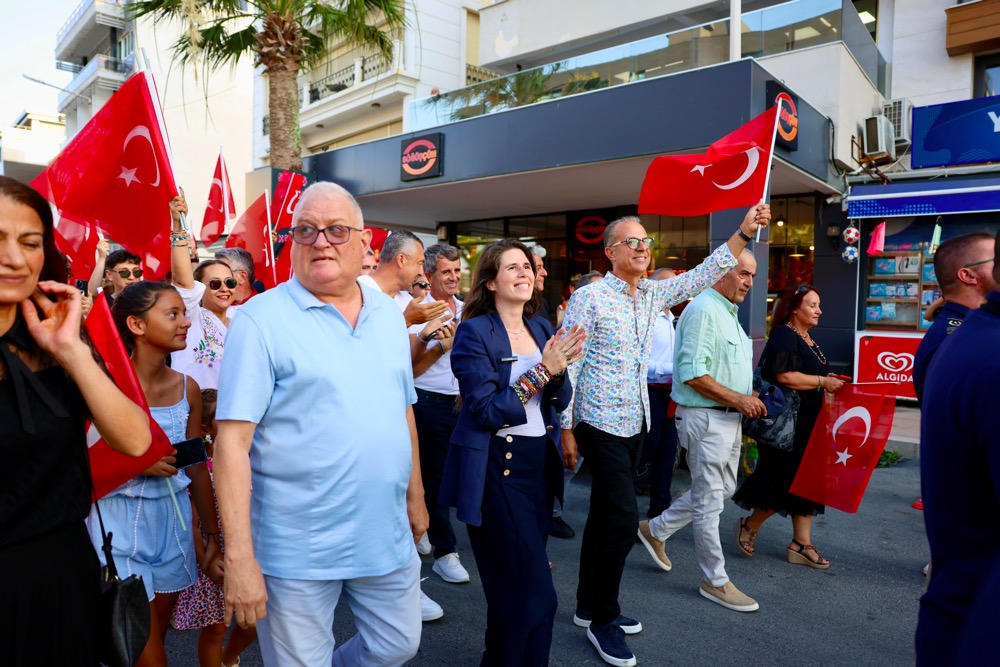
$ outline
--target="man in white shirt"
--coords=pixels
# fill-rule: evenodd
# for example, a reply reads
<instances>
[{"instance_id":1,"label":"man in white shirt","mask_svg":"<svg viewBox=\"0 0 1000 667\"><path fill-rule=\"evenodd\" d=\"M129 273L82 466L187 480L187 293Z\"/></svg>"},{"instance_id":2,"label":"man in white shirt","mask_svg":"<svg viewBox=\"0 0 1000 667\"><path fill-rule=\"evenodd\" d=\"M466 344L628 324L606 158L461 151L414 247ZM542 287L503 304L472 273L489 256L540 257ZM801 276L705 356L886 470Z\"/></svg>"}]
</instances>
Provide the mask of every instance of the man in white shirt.
<instances>
[{"instance_id":1,"label":"man in white shirt","mask_svg":"<svg viewBox=\"0 0 1000 667\"><path fill-rule=\"evenodd\" d=\"M452 526L449 507L437 501L452 432L456 425L458 414L456 400L459 393L458 384L450 366L450 353L455 328L461 316L463 303L455 298L461 284L461 264L458 248L445 244L436 244L425 249L424 267L430 290L423 303L445 302L448 309L443 317L436 321L441 331L433 336L418 324L410 327L411 349L416 349L413 372L418 400L414 407L422 467L426 465L425 480L425 498L431 523L427 535L435 560L433 569L444 581L457 584L470 582L469 574L461 563L456 548L456 536Z\"/></svg>"},{"instance_id":2,"label":"man in white shirt","mask_svg":"<svg viewBox=\"0 0 1000 667\"><path fill-rule=\"evenodd\" d=\"M650 500L647 518L659 516L671 503L670 487L676 461L678 437L673 415L669 414L670 396L672 385L675 329L674 324L675 316L666 308L654 322L652 350L647 372L647 383L649 391L651 426L645 442L636 482L637 491L648 485ZM671 268L660 268L651 273L650 280L668 280L677 276Z\"/></svg>"},{"instance_id":3,"label":"man in white shirt","mask_svg":"<svg viewBox=\"0 0 1000 667\"><path fill-rule=\"evenodd\" d=\"M422 303L412 297L408 291L415 280L424 276L424 248L419 238L411 232L404 230L395 230L387 238L383 246L378 265L370 275L363 275L358 278L358 282L381 291L395 300L403 312L407 327L417 324L423 324L442 316L447 308L443 302Z\"/></svg>"}]
</instances>

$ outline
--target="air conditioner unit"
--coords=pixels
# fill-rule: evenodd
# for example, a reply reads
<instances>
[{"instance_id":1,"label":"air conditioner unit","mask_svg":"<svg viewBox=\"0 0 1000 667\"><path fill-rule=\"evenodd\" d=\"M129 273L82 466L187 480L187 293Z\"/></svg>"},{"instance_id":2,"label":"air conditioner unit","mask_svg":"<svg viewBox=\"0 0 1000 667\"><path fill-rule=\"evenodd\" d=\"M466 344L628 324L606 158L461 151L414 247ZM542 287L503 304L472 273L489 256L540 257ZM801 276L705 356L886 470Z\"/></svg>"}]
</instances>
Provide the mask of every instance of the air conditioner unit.
<instances>
[{"instance_id":1,"label":"air conditioner unit","mask_svg":"<svg viewBox=\"0 0 1000 667\"><path fill-rule=\"evenodd\" d=\"M883 115L866 118L864 124L863 147L865 156L869 161L879 164L893 161L895 157L895 140L892 122Z\"/></svg>"},{"instance_id":2,"label":"air conditioner unit","mask_svg":"<svg viewBox=\"0 0 1000 667\"><path fill-rule=\"evenodd\" d=\"M911 125L913 104L906 98L897 98L885 102L883 106L883 115L891 121L893 126L895 137L896 146L905 145L911 144Z\"/></svg>"}]
</instances>

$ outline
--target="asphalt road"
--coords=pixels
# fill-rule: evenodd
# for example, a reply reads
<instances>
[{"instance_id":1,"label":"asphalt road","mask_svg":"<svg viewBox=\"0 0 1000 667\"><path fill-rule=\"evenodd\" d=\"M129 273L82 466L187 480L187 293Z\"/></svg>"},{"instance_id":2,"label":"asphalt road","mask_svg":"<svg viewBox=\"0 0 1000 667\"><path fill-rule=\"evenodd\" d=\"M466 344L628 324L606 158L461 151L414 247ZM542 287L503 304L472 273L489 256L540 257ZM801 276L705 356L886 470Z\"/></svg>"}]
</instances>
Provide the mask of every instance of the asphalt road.
<instances>
[{"instance_id":1,"label":"asphalt road","mask_svg":"<svg viewBox=\"0 0 1000 667\"><path fill-rule=\"evenodd\" d=\"M797 667L816 665L912 665L912 644L923 580L921 572L929 557L921 513L909 507L919 495L919 466L917 461L906 461L890 469L876 470L858 514L852 515L833 510L815 520L812 540L833 564L826 572L786 563L784 550L791 538L790 521L777 515L764 526L757 541L757 556L751 561L737 552L730 527L743 512L729 501L720 524L729 575L738 587L762 605L757 613L745 614L729 611L702 598L698 593L699 574L690 527L681 530L666 546L675 568L667 574L657 569L640 544L631 551L623 577L621 594L622 612L643 622L643 632L628 639L640 665L793 665ZM447 584L431 571L432 559L424 558L424 591L445 608L444 619L424 625L420 651L408 665L479 665L485 619L485 603L465 529L456 523L461 559L473 578L469 585ZM565 519L579 531L575 540L549 540L549 553L554 565L553 576L559 599L551 656L551 666L604 665L580 629L572 624L580 540L589 496L589 479L585 470L569 486ZM166 642L171 666L196 667L197 632L170 632ZM354 634L350 611L343 602L338 608L334 628L338 642ZM241 657L245 667L262 665L256 644ZM679 471L674 483L675 494L687 487L686 471ZM640 497L640 510L643 515L649 499Z\"/></svg>"}]
</instances>

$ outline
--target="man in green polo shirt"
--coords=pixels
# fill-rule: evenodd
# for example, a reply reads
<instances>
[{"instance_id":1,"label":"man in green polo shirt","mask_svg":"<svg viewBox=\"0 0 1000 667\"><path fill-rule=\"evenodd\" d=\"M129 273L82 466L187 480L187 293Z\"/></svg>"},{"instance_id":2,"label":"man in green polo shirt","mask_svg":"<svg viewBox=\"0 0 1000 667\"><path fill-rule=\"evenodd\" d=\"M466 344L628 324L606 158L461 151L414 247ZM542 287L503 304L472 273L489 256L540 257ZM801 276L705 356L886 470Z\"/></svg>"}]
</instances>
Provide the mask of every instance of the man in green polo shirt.
<instances>
[{"instance_id":1,"label":"man in green polo shirt","mask_svg":"<svg viewBox=\"0 0 1000 667\"><path fill-rule=\"evenodd\" d=\"M736 266L711 287L693 299L678 320L672 398L678 405L676 420L680 445L686 450L692 479L691 488L655 519L640 522L639 537L661 569L669 570L671 565L664 548L664 542L683 526L693 522L696 555L703 574L700 590L702 596L731 610L745 612L756 611L760 605L734 587L727 574L719 536L719 521L725 502L734 493L740 453L742 416L753 417L763 416L767 410L752 392L752 345L737 318L738 304L743 302L756 273L756 261L751 252L743 250Z\"/></svg>"}]
</instances>

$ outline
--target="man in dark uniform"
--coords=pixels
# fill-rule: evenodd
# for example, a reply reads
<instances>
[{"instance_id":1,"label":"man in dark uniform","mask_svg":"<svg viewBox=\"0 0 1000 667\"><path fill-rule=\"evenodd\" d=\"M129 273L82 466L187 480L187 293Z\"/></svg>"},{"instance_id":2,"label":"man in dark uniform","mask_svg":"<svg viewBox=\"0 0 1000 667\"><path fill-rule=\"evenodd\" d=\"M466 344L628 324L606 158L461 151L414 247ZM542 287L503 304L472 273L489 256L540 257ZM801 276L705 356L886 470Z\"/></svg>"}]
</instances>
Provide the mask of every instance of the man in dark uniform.
<instances>
[{"instance_id":1,"label":"man in dark uniform","mask_svg":"<svg viewBox=\"0 0 1000 667\"><path fill-rule=\"evenodd\" d=\"M925 523L931 552L932 570L925 595L921 598L916 641L917 666L962 664L956 658L961 641L982 644L991 640L981 632L984 625L981 613L995 619L997 600L982 597L990 594L989 579L1000 559L1000 444L1000 414L996 399L996 382L1000 374L1000 293L992 290L978 310L971 312L954 332L946 337L927 373L921 422L921 475ZM993 280L1000 278L994 249ZM965 262L964 268L985 257ZM942 271L938 279L946 280Z\"/></svg>"},{"instance_id":2,"label":"man in dark uniform","mask_svg":"<svg viewBox=\"0 0 1000 667\"><path fill-rule=\"evenodd\" d=\"M992 273L994 269L993 263L994 239L989 233L973 233L947 240L939 247L934 257L935 270L945 304L919 345L914 361L913 376L914 386L918 399L923 402L924 386L931 360L944 340L958 328L970 311L979 308L995 285Z\"/></svg>"}]
</instances>

